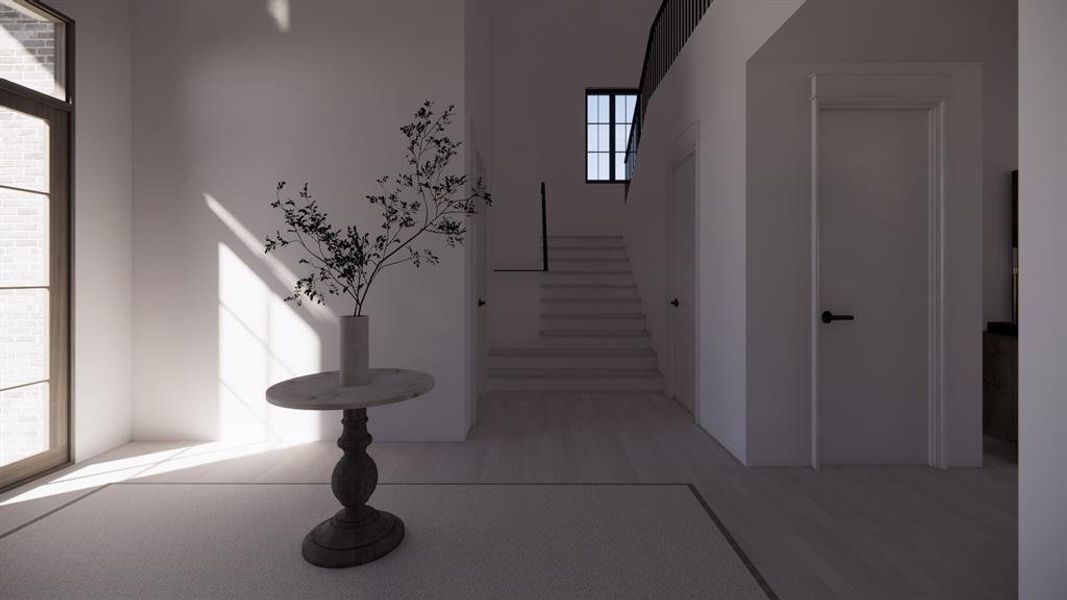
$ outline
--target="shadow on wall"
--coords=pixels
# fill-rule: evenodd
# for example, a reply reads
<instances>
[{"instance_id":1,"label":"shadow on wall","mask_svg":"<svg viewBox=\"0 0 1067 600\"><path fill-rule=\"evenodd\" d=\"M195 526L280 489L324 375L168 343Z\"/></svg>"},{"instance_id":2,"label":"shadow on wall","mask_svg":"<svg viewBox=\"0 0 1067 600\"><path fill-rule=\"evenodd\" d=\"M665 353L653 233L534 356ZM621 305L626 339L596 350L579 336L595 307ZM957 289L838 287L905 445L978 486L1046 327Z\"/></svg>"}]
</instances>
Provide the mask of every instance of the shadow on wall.
<instances>
[{"instance_id":1,"label":"shadow on wall","mask_svg":"<svg viewBox=\"0 0 1067 600\"><path fill-rule=\"evenodd\" d=\"M328 414L289 410L269 405L265 399L265 388L282 380L322 370L323 332L316 329L336 330L336 318L322 305L308 305L299 311L284 301L297 277L275 258L264 254L263 244L211 195L204 194L206 204L228 231L231 240L218 242L218 380L217 439L224 441L305 441L322 439L327 421L335 426L336 419Z\"/></svg>"}]
</instances>

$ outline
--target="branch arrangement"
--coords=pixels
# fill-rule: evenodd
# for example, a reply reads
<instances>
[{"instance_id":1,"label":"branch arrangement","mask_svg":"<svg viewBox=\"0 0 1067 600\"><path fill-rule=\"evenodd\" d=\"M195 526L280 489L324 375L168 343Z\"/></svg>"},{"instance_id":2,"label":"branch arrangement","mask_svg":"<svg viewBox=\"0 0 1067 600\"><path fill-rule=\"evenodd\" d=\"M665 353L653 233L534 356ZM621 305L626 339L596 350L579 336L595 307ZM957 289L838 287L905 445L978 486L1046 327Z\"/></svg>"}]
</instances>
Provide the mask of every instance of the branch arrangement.
<instances>
[{"instance_id":1,"label":"branch arrangement","mask_svg":"<svg viewBox=\"0 0 1067 600\"><path fill-rule=\"evenodd\" d=\"M451 140L446 133L455 110L451 105L439 115L435 114L432 102L427 101L415 112L413 122L400 128L406 140L405 169L395 176L385 176L376 180L381 193L365 196L368 201L381 209L382 225L375 237L352 224L342 229L330 223L328 216L312 197L305 182L296 200L286 195L286 181L277 183L277 197L270 205L282 212L286 228L266 237L266 253L294 244L306 254L299 262L313 270L296 282L293 292L286 300L300 304L305 299L323 304L325 294L349 297L354 303L354 315L361 315L371 286L385 269L405 264L419 267L423 264L437 265L440 259L429 247L415 245L416 241L442 235L450 247L462 245L466 232L463 217L477 213L477 200L482 199L487 207L491 202L491 196L480 181L467 193L467 176L448 173L449 164L459 151L462 142Z\"/></svg>"}]
</instances>

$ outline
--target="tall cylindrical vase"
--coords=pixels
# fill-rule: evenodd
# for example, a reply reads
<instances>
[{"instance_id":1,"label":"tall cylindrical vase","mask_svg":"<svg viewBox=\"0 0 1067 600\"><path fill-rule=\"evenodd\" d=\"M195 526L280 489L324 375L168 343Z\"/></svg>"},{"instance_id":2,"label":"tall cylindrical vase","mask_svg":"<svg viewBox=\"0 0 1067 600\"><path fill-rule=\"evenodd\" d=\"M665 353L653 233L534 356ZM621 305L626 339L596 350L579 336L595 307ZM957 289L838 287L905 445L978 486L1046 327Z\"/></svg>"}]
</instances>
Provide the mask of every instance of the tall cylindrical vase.
<instances>
[{"instance_id":1,"label":"tall cylindrical vase","mask_svg":"<svg viewBox=\"0 0 1067 600\"><path fill-rule=\"evenodd\" d=\"M368 385L370 381L369 356L369 317L364 315L358 316L343 316L340 320L340 385L344 387Z\"/></svg>"}]
</instances>

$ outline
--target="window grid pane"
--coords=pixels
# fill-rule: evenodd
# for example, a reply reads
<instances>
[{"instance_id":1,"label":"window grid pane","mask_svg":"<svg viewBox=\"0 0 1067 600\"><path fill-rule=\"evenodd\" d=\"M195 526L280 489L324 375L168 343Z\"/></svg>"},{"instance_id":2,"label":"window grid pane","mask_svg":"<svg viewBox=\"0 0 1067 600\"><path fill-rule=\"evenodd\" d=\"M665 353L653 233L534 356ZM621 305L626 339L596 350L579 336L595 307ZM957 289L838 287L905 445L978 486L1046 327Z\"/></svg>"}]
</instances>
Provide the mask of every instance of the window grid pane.
<instances>
[{"instance_id":1,"label":"window grid pane","mask_svg":"<svg viewBox=\"0 0 1067 600\"><path fill-rule=\"evenodd\" d=\"M50 127L48 122L40 118L4 107L0 107L0 146L3 150L3 159L0 163L0 184L43 193L49 193L50 167ZM5 59L0 55L0 62Z\"/></svg>"},{"instance_id":2,"label":"window grid pane","mask_svg":"<svg viewBox=\"0 0 1067 600\"><path fill-rule=\"evenodd\" d=\"M45 289L0 289L0 390L47 379L49 360L49 292Z\"/></svg>"},{"instance_id":3,"label":"window grid pane","mask_svg":"<svg viewBox=\"0 0 1067 600\"><path fill-rule=\"evenodd\" d=\"M33 385L0 392L0 414L4 414L5 418L0 420L0 468L47 450L50 446L50 405L49 383L45 382Z\"/></svg>"},{"instance_id":4,"label":"window grid pane","mask_svg":"<svg viewBox=\"0 0 1067 600\"><path fill-rule=\"evenodd\" d=\"M588 92L586 107L586 181L597 182L627 182L626 163L626 151L628 147L637 98L636 94L620 93L604 93Z\"/></svg>"},{"instance_id":5,"label":"window grid pane","mask_svg":"<svg viewBox=\"0 0 1067 600\"><path fill-rule=\"evenodd\" d=\"M0 188L0 287L40 287L48 285L49 279L49 196Z\"/></svg>"},{"instance_id":6,"label":"window grid pane","mask_svg":"<svg viewBox=\"0 0 1067 600\"><path fill-rule=\"evenodd\" d=\"M66 101L66 95L63 84L65 67L63 49L61 43L64 37L64 25L25 5L16 5L9 0L0 1L0 57L0 77L34 90Z\"/></svg>"}]
</instances>

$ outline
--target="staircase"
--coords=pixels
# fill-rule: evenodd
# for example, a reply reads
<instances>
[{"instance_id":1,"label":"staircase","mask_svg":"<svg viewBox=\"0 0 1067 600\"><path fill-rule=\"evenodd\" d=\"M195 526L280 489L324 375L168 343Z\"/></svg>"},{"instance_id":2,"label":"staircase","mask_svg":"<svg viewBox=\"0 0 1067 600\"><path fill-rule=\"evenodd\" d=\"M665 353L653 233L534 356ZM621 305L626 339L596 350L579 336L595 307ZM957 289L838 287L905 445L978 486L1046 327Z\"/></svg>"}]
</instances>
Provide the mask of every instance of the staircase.
<instances>
[{"instance_id":1,"label":"staircase","mask_svg":"<svg viewBox=\"0 0 1067 600\"><path fill-rule=\"evenodd\" d=\"M551 270L541 275L539 345L528 348L492 348L489 357L489 390L496 391L662 392L663 378L656 369L656 360L622 237L615 236L548 236L548 248Z\"/></svg>"}]
</instances>

